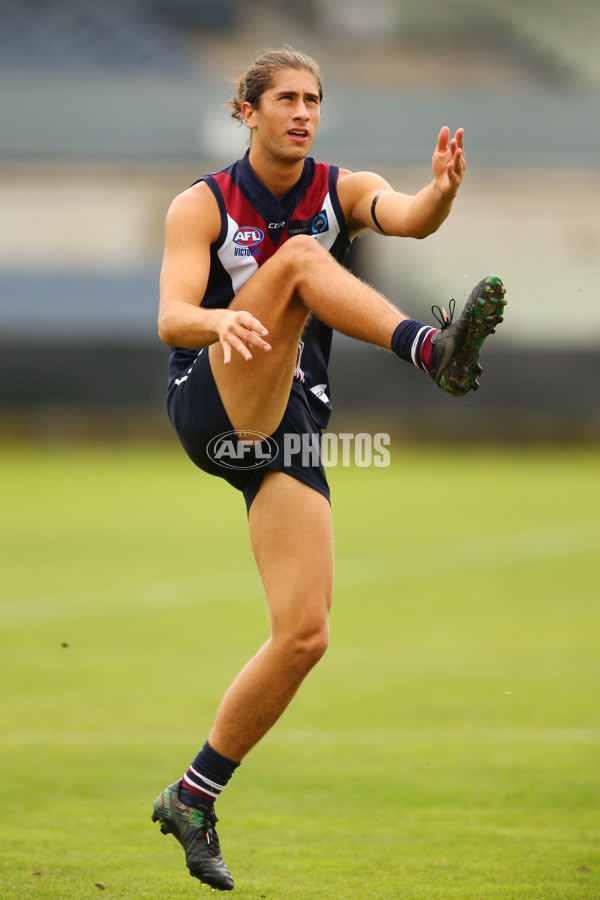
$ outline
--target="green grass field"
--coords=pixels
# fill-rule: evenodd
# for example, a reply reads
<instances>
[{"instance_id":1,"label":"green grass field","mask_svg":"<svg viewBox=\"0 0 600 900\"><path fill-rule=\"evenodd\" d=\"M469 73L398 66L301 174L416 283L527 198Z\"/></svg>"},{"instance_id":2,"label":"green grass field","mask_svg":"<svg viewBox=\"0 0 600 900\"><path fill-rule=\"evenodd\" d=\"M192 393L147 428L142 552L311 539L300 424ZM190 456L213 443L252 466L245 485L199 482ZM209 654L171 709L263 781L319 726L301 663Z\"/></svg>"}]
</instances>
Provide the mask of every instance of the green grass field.
<instances>
[{"instance_id":1,"label":"green grass field","mask_svg":"<svg viewBox=\"0 0 600 900\"><path fill-rule=\"evenodd\" d=\"M589 449L408 449L393 443L391 468L331 469L337 560L331 648L279 724L248 757L219 802L220 836L240 900L394 900L398 898L600 898L599 452ZM177 447L137 446L4 448L0 462L3 501L0 623L1 737L0 899L110 898L180 900L209 894L187 874L181 848L149 821L153 798L165 785L179 777L207 735L216 704L231 678L266 636L266 609L248 543L243 502L234 490L197 472Z\"/></svg>"}]
</instances>

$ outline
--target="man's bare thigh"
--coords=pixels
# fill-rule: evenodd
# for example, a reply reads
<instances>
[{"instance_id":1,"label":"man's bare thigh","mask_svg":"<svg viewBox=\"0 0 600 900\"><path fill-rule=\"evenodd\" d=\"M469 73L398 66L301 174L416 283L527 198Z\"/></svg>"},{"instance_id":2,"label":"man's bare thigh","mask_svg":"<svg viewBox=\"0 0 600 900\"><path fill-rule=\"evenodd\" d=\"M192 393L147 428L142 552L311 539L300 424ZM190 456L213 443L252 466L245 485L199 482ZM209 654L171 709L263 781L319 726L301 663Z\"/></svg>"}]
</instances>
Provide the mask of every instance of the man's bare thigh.
<instances>
[{"instance_id":1,"label":"man's bare thigh","mask_svg":"<svg viewBox=\"0 0 600 900\"><path fill-rule=\"evenodd\" d=\"M220 344L212 344L209 350L212 372L224 406L231 422L237 430L256 430L269 435L276 429L283 415L289 397L297 355L298 343L309 312L289 282L289 266L278 260L276 254L249 279L230 304L230 309L244 309L256 317L268 330L268 339L271 349L266 352L252 347L252 360L246 360L238 353L233 353L229 364L225 366L223 350Z\"/></svg>"}]
</instances>

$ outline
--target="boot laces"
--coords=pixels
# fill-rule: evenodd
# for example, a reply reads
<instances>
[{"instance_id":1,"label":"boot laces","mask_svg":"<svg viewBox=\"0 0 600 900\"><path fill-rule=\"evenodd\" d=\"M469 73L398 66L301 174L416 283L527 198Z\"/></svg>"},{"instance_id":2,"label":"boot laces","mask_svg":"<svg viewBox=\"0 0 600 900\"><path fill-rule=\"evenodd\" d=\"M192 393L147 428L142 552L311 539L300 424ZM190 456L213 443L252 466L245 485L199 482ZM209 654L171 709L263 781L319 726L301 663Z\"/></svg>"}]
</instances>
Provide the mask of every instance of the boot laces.
<instances>
[{"instance_id":1,"label":"boot laces","mask_svg":"<svg viewBox=\"0 0 600 900\"><path fill-rule=\"evenodd\" d=\"M203 826L199 828L196 834L197 839L204 839L212 856L218 856L220 852L220 846L215 827L218 820L214 810L203 809L202 812L204 819Z\"/></svg>"},{"instance_id":2,"label":"boot laces","mask_svg":"<svg viewBox=\"0 0 600 900\"><path fill-rule=\"evenodd\" d=\"M438 304L431 307L433 316L440 325L441 330L448 328L452 323L454 317L455 307L455 300L454 298L449 301L449 316L444 307L440 307Z\"/></svg>"}]
</instances>

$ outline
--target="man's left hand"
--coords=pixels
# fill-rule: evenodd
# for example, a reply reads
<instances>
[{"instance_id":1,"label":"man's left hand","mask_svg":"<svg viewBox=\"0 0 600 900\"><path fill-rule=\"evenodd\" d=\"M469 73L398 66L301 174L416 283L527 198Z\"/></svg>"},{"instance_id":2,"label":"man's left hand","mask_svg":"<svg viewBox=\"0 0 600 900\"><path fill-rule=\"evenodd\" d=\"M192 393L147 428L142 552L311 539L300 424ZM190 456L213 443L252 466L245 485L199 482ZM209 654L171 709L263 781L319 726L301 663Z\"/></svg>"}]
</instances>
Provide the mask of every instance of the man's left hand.
<instances>
[{"instance_id":1,"label":"man's left hand","mask_svg":"<svg viewBox=\"0 0 600 900\"><path fill-rule=\"evenodd\" d=\"M432 169L436 185L441 194L445 196L454 196L461 184L466 167L466 161L464 153L464 132L462 128L458 129L454 137L450 140L450 130L447 126L443 126L439 133L437 145L432 158Z\"/></svg>"}]
</instances>

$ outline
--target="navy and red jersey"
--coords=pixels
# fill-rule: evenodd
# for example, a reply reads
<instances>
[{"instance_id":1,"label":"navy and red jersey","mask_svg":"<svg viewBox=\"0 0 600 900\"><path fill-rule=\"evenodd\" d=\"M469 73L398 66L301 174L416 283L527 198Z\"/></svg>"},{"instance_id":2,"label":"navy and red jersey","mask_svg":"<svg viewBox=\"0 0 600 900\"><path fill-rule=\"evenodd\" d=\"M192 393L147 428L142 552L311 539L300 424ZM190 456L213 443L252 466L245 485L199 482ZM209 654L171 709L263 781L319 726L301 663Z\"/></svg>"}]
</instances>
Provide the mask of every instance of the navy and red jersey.
<instances>
[{"instance_id":1,"label":"navy and red jersey","mask_svg":"<svg viewBox=\"0 0 600 900\"><path fill-rule=\"evenodd\" d=\"M197 182L205 182L213 192L220 210L221 226L219 236L211 248L211 263L207 287L201 306L212 308L226 308L245 283L276 251L290 237L300 234L311 235L340 262L344 262L350 244L345 221L337 193L338 167L317 163L311 158L305 159L301 177L281 199L276 198L259 179L250 165L247 154L222 171L202 176ZM310 316L299 344L293 390L302 392L317 425L322 428L326 427L331 413L330 393L327 369L333 331L315 316ZM198 350L173 348L169 363L169 382L184 375L198 354Z\"/></svg>"}]
</instances>

